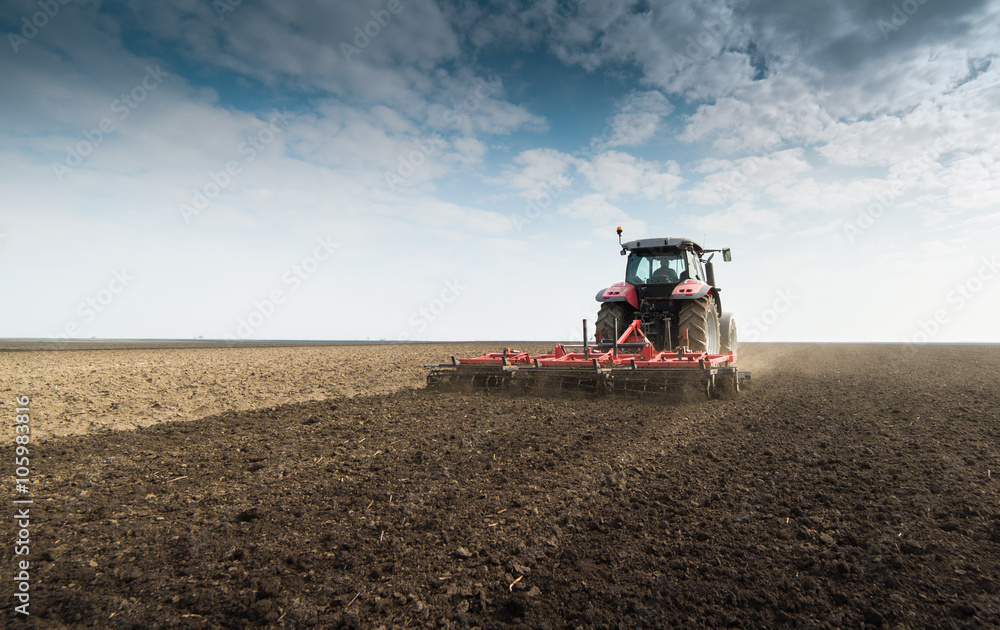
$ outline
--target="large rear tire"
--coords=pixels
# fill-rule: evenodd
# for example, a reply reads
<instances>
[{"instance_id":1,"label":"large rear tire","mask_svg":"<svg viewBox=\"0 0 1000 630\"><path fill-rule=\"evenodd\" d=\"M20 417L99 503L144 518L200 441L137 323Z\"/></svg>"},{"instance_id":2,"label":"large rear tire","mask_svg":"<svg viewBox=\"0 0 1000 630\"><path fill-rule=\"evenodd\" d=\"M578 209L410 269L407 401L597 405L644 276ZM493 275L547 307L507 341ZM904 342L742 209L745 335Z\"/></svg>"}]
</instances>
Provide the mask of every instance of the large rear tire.
<instances>
[{"instance_id":1,"label":"large rear tire","mask_svg":"<svg viewBox=\"0 0 1000 630\"><path fill-rule=\"evenodd\" d=\"M619 336L624 332L634 317L634 310L627 302L606 302L601 305L595 326L595 338L600 343L613 343L616 339L615 334L616 328L615 321L617 317L617 332Z\"/></svg>"},{"instance_id":2,"label":"large rear tire","mask_svg":"<svg viewBox=\"0 0 1000 630\"><path fill-rule=\"evenodd\" d=\"M697 352L707 352L711 354L720 354L720 329L718 312L714 298L711 293L699 299L686 301L681 308L678 327L678 343L683 345L684 331L688 331L688 345L691 350Z\"/></svg>"}]
</instances>

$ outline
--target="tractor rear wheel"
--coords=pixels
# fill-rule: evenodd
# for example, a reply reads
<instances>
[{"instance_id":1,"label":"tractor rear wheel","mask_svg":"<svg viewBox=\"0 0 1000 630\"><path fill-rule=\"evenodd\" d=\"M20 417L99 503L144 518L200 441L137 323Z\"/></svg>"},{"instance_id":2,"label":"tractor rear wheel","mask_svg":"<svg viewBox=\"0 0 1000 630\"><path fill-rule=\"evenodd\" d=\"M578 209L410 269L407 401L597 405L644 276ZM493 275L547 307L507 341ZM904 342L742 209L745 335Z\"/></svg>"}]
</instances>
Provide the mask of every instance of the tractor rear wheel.
<instances>
[{"instance_id":1,"label":"tractor rear wheel","mask_svg":"<svg viewBox=\"0 0 1000 630\"><path fill-rule=\"evenodd\" d=\"M617 335L621 335L632 321L634 313L630 305L624 302L604 302L601 306L595 325L595 338L600 343L613 343L616 339L616 318L617 320Z\"/></svg>"},{"instance_id":2,"label":"tractor rear wheel","mask_svg":"<svg viewBox=\"0 0 1000 630\"><path fill-rule=\"evenodd\" d=\"M720 350L720 326L718 312L714 298L710 293L702 298L685 302L680 310L678 328L678 343L683 345L684 331L688 332L688 345L691 350L697 352L705 351L711 354L718 354Z\"/></svg>"}]
</instances>

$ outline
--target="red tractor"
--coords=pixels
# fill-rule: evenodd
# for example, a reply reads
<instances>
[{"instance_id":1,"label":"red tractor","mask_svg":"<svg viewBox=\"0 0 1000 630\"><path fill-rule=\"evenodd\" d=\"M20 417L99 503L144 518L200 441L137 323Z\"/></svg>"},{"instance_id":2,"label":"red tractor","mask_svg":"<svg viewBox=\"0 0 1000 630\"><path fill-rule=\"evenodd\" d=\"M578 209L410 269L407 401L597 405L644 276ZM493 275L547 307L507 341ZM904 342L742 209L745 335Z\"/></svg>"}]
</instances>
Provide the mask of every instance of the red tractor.
<instances>
[{"instance_id":1,"label":"red tractor","mask_svg":"<svg viewBox=\"0 0 1000 630\"><path fill-rule=\"evenodd\" d=\"M463 391L502 390L517 392L559 393L578 392L594 395L622 395L691 401L716 397L729 398L750 382L751 373L737 369L736 324L731 314L722 313L711 260L715 252L722 252L725 261L731 260L729 249L706 250L691 240L679 238L654 238L622 243L620 226L618 232L622 255L629 254L625 282L617 283L597 294L602 305L597 323L596 346L588 342L586 319L583 323L583 344L557 344L551 353L533 354L508 347L500 351L462 359L452 357L451 363L428 365L428 388Z\"/></svg>"},{"instance_id":2,"label":"red tractor","mask_svg":"<svg viewBox=\"0 0 1000 630\"><path fill-rule=\"evenodd\" d=\"M622 230L619 226L617 230L622 255L628 255L625 281L616 283L598 293L595 299L602 303L596 323L596 340L598 344L611 343L636 319L641 319L642 329L657 350L671 350L684 346L695 352L703 351L712 354L723 354L736 351L737 339L736 323L732 314L721 312L720 289L716 286L712 259L716 252L721 252L725 262L731 261L730 249L705 250L697 243L687 238L650 238L621 243Z\"/></svg>"}]
</instances>

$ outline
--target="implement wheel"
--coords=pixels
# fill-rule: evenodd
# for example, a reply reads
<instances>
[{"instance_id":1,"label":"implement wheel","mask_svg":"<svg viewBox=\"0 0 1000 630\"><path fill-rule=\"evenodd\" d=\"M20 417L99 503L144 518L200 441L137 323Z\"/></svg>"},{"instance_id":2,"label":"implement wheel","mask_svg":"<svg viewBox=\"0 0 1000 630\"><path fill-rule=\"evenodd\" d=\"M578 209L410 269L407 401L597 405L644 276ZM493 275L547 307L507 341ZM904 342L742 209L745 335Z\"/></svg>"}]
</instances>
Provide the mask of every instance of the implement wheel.
<instances>
[{"instance_id":1,"label":"implement wheel","mask_svg":"<svg viewBox=\"0 0 1000 630\"><path fill-rule=\"evenodd\" d=\"M720 325L717 307L713 296L709 294L702 298L684 302L679 315L678 335L679 343L682 343L685 329L687 330L689 346L692 351L698 352L705 351L711 354L720 354Z\"/></svg>"}]
</instances>

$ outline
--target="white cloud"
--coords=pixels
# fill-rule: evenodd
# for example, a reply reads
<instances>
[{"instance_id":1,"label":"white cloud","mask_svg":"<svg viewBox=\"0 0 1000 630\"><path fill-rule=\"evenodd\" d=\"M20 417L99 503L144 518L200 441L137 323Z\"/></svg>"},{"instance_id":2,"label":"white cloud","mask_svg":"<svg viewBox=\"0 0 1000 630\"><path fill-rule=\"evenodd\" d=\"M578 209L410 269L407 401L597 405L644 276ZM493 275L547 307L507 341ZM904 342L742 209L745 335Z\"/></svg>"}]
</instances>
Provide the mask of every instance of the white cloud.
<instances>
[{"instance_id":1,"label":"white cloud","mask_svg":"<svg viewBox=\"0 0 1000 630\"><path fill-rule=\"evenodd\" d=\"M508 134L521 129L542 132L548 128L544 118L504 99L507 94L501 78L492 72L483 78L466 69L450 74L438 73L435 77L437 84L427 96L429 100L426 116L427 124L446 133L456 131L466 136Z\"/></svg>"},{"instance_id":2,"label":"white cloud","mask_svg":"<svg viewBox=\"0 0 1000 630\"><path fill-rule=\"evenodd\" d=\"M401 212L402 204L396 206L396 214L406 216L416 224L447 228L463 233L471 232L478 234L498 235L510 230L511 224L508 217L497 213L484 211L478 208L468 207L431 198L424 200L415 200L405 212Z\"/></svg>"},{"instance_id":3,"label":"white cloud","mask_svg":"<svg viewBox=\"0 0 1000 630\"><path fill-rule=\"evenodd\" d=\"M811 171L812 167L804 157L804 152L800 149L790 149L760 156L754 156L732 160L710 158L702 161L696 168L697 172L705 174L703 178L693 186L688 195L691 200L700 204L718 204L760 195L764 190L778 186L788 186L801 181L803 174Z\"/></svg>"},{"instance_id":4,"label":"white cloud","mask_svg":"<svg viewBox=\"0 0 1000 630\"><path fill-rule=\"evenodd\" d=\"M663 94L657 91L651 91L641 92L633 91L626 98L612 117L610 125L610 136L606 143L608 147L629 146L636 146L644 143L650 139L659 131L664 117L668 116L673 110L672 106Z\"/></svg>"},{"instance_id":5,"label":"white cloud","mask_svg":"<svg viewBox=\"0 0 1000 630\"><path fill-rule=\"evenodd\" d=\"M692 59L689 64L681 66L675 74L672 67L667 73L668 77L661 77L664 66L657 67L658 72L650 77L655 84L660 85L669 92L683 94L688 101L712 100L724 97L740 87L752 84L755 69L751 65L749 56L745 52L733 51L725 51L714 57L703 59Z\"/></svg>"},{"instance_id":6,"label":"white cloud","mask_svg":"<svg viewBox=\"0 0 1000 630\"><path fill-rule=\"evenodd\" d=\"M797 140L812 144L826 137L826 131L834 121L823 105L824 95L813 90L808 81L800 77L775 75L735 90L731 97L717 99L714 103L701 105L689 119L685 128L679 137L686 142L712 140L715 146L724 152L755 151L780 147L786 141Z\"/></svg>"},{"instance_id":7,"label":"white cloud","mask_svg":"<svg viewBox=\"0 0 1000 630\"><path fill-rule=\"evenodd\" d=\"M738 202L725 210L704 215L687 215L682 218L682 223L693 227L696 233L713 234L717 233L736 234L743 234L752 229L758 232L765 232L779 227L782 219L780 214L771 210L756 209L750 204L743 202Z\"/></svg>"},{"instance_id":8,"label":"white cloud","mask_svg":"<svg viewBox=\"0 0 1000 630\"><path fill-rule=\"evenodd\" d=\"M638 195L648 199L665 200L683 181L678 163L671 161L662 164L639 159L629 154L617 151L607 151L597 156L591 161L578 163L578 169L595 191L612 198L616 198L623 195Z\"/></svg>"},{"instance_id":9,"label":"white cloud","mask_svg":"<svg viewBox=\"0 0 1000 630\"><path fill-rule=\"evenodd\" d=\"M243 3L221 20L209 2L161 3L133 5L139 23L158 39L174 42L176 50L195 61L228 69L270 84L285 82L333 93L402 104L429 78L417 68L427 69L458 56L459 49L458 37L437 5L432 3L403 2L401 12L382 19L383 25L375 22L371 12L385 12L385 2L372 1L351 3L329 2L294 5L283 3Z\"/></svg>"},{"instance_id":10,"label":"white cloud","mask_svg":"<svg viewBox=\"0 0 1000 630\"><path fill-rule=\"evenodd\" d=\"M982 153L958 158L950 163L940 174L940 180L947 188L949 206L956 209L967 210L991 210L1000 207L1000 150L995 149L993 154Z\"/></svg>"},{"instance_id":11,"label":"white cloud","mask_svg":"<svg viewBox=\"0 0 1000 630\"><path fill-rule=\"evenodd\" d=\"M635 63L644 71L647 82L674 94L681 94L689 98L714 98L724 96L735 86L750 80L753 73L744 48L749 40L748 32L743 23L748 2L741 0L735 2L690 2L655 3L644 12L631 11L631 2L586 3L564 24L552 34L551 46L556 54L565 61L592 70L611 64Z\"/></svg>"},{"instance_id":12,"label":"white cloud","mask_svg":"<svg viewBox=\"0 0 1000 630\"><path fill-rule=\"evenodd\" d=\"M553 149L533 149L522 152L512 160L513 165L507 167L501 176L486 179L490 183L505 186L518 190L523 197L538 198L566 188L572 183L567 173L577 160L571 156Z\"/></svg>"},{"instance_id":13,"label":"white cloud","mask_svg":"<svg viewBox=\"0 0 1000 630\"><path fill-rule=\"evenodd\" d=\"M815 226L794 232L791 236L798 238L804 238L822 236L835 233L842 229L843 225L843 221L839 219L827 223Z\"/></svg>"},{"instance_id":14,"label":"white cloud","mask_svg":"<svg viewBox=\"0 0 1000 630\"><path fill-rule=\"evenodd\" d=\"M590 232L599 237L605 237L613 232L620 225L626 233L635 234L645 234L647 230L646 225L643 221L632 218L622 209L608 202L605 196L600 194L588 194L559 207L558 214L582 221L594 227Z\"/></svg>"},{"instance_id":15,"label":"white cloud","mask_svg":"<svg viewBox=\"0 0 1000 630\"><path fill-rule=\"evenodd\" d=\"M487 153L488 149L486 145L476 138L464 137L459 137L451 142L453 148L455 152L454 156L457 161L463 164L474 164L482 162Z\"/></svg>"}]
</instances>

